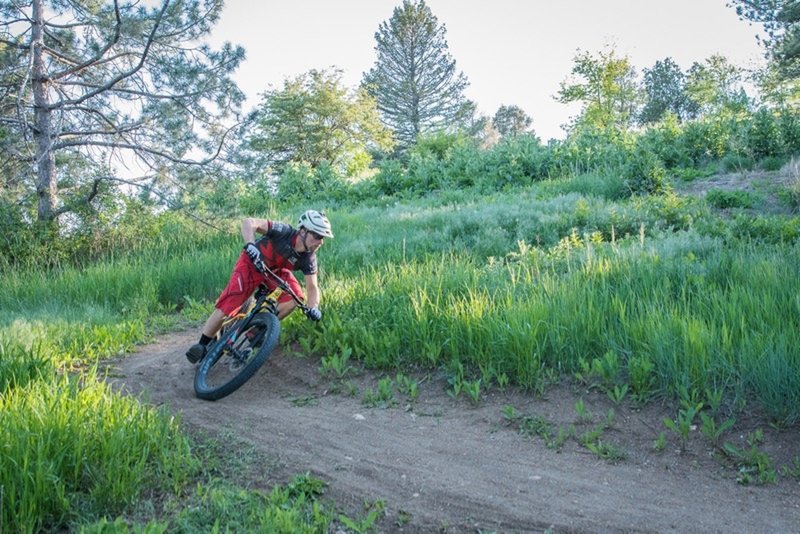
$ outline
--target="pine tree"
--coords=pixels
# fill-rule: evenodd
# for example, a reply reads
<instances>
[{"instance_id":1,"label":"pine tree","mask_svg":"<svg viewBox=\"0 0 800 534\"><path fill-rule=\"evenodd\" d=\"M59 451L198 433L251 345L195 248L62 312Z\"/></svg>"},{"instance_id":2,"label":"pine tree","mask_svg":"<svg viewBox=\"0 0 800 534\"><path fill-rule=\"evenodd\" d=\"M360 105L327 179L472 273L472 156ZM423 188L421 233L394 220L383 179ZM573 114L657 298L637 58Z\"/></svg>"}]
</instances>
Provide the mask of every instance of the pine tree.
<instances>
[{"instance_id":1,"label":"pine tree","mask_svg":"<svg viewBox=\"0 0 800 534\"><path fill-rule=\"evenodd\" d=\"M140 180L151 183L169 174L172 167L189 166L196 169L219 155L226 130L220 124L237 112L244 97L229 76L245 56L243 49L226 44L219 52L199 43L222 13L223 0L163 0L159 3L117 0L110 2L79 0L0 0L0 153L5 164L0 174L7 181L26 184L24 189L35 193L38 220L56 227L59 215L86 209L102 190L107 190L123 180L115 169L134 163L146 173Z\"/></svg>"},{"instance_id":2,"label":"pine tree","mask_svg":"<svg viewBox=\"0 0 800 534\"><path fill-rule=\"evenodd\" d=\"M767 58L771 60L778 74L784 79L795 79L800 78L800 0L731 0L740 18L753 22L763 23L767 38L759 39L765 48Z\"/></svg>"},{"instance_id":3,"label":"pine tree","mask_svg":"<svg viewBox=\"0 0 800 534\"><path fill-rule=\"evenodd\" d=\"M364 77L363 84L376 99L383 122L394 134L398 149L402 151L415 143L419 135L442 130L451 130L459 127L469 107L462 91L469 85L464 74L456 70L456 62L450 55L445 37L446 31L423 0L416 1L404 0L402 5L395 8L391 18L380 25L379 30L375 35L377 58L375 65Z\"/></svg>"}]
</instances>

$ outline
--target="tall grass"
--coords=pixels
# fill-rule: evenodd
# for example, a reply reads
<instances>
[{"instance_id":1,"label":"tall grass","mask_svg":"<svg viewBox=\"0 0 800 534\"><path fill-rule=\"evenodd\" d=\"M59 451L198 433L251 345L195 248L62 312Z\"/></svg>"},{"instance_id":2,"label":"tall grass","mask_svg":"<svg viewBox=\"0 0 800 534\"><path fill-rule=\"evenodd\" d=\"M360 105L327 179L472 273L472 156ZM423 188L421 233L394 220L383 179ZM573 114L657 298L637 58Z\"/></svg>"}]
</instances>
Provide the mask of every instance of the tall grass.
<instances>
[{"instance_id":1,"label":"tall grass","mask_svg":"<svg viewBox=\"0 0 800 534\"><path fill-rule=\"evenodd\" d=\"M24 387L12 387L0 396L0 433L3 437L3 452L0 456L0 486L3 500L0 512L4 528L11 532L34 532L64 525L82 518L118 512L134 501L145 487L173 490L185 483L191 469L188 440L180 434L176 420L151 408L144 408L136 400L115 395L89 372L78 379L66 375L31 382Z\"/></svg>"},{"instance_id":2,"label":"tall grass","mask_svg":"<svg viewBox=\"0 0 800 534\"><path fill-rule=\"evenodd\" d=\"M328 279L326 297L329 311L316 347L326 353L351 348L353 356L371 365L397 367L410 363L436 367L459 361L480 374L484 383L490 383L503 374L522 386L539 389L552 373L574 373L582 360L602 359L609 351L619 356L621 381L634 374L625 368L631 363L651 369L652 394L672 396L685 389L703 394L723 387L732 402L754 397L776 419L787 425L800 419L800 398L795 377L800 376L800 358L795 348L800 340L797 267L800 255L797 245L769 246L746 244L725 247L718 241L687 234L659 240L644 248L634 241L622 244L584 242L567 251L555 246L544 254L538 248L506 258L507 262L490 264L454 254L401 264L362 269L357 276Z\"/></svg>"},{"instance_id":3,"label":"tall grass","mask_svg":"<svg viewBox=\"0 0 800 534\"><path fill-rule=\"evenodd\" d=\"M480 196L462 191L403 203L329 211L338 238L328 241L320 254L325 321L315 325L293 315L283 330L286 341L300 338L317 355L347 353L371 366L397 370L410 365L441 369L486 385L512 383L538 392L562 375L598 375L606 386L626 385L640 398L690 396L695 399L722 398L738 409L756 406L782 425L800 422L800 255L797 218L717 217L702 202L672 195L619 200L613 178L604 185L576 179L563 182L544 182L531 188ZM225 283L242 243L231 222L231 232L198 239L196 231L176 232L130 254L119 253L89 265L4 271L0 281L0 430L4 437L0 473L3 527L15 530L57 528L107 510L121 510L147 486L180 485L192 468L192 456L170 417L110 393L89 369L100 358L126 351L146 339L156 318L191 309L194 320L205 313ZM306 207L273 206L265 216L290 221ZM304 516L317 528L327 519L314 514Z\"/></svg>"}]
</instances>

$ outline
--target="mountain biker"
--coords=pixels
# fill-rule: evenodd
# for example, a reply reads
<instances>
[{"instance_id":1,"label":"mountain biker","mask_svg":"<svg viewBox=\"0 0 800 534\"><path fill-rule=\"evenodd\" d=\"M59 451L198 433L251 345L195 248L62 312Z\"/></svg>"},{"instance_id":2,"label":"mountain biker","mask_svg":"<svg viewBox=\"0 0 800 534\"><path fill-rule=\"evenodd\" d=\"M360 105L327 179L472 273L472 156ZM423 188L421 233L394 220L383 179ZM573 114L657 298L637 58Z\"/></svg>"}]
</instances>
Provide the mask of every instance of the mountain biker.
<instances>
[{"instance_id":1,"label":"mountain biker","mask_svg":"<svg viewBox=\"0 0 800 534\"><path fill-rule=\"evenodd\" d=\"M263 282L271 291L277 287L275 280L257 270L254 264L260 259L291 288L300 298L304 297L302 289L292 271L297 270L303 272L308 295L306 302L308 309L306 314L309 319L319 321L322 316L319 306L321 297L317 279L317 251L323 244L325 238L334 238L331 225L324 213L309 209L300 216L297 229L285 223L266 219L247 218L242 221L241 234L246 244L233 270L228 284L215 303L215 308L203 327L200 340L187 351L186 356L191 363L196 363L205 356L209 343L213 341L225 318L234 315ZM297 305L290 295L283 293L278 300L278 320L290 315ZM256 242L255 233L264 235Z\"/></svg>"}]
</instances>

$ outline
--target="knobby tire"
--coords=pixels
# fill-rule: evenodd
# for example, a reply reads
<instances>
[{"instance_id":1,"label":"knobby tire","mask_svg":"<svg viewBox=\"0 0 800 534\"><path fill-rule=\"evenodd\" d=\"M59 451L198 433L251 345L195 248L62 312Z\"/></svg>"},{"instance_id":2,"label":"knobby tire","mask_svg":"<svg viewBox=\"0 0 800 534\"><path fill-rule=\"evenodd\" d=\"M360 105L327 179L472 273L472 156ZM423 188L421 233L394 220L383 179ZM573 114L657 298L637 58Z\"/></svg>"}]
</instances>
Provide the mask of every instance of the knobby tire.
<instances>
[{"instance_id":1,"label":"knobby tire","mask_svg":"<svg viewBox=\"0 0 800 534\"><path fill-rule=\"evenodd\" d=\"M200 363L195 374L194 387L197 397L206 400L218 400L234 392L252 377L265 362L278 343L280 328L280 323L277 317L271 313L260 313L252 318L247 330L260 327L264 330L259 339L254 340L251 344L256 355L226 381L218 385L209 385L208 377L214 366L220 363L228 350L228 342L234 334L235 328L230 329L210 348L208 353ZM238 340L244 336L244 332L240 332Z\"/></svg>"}]
</instances>

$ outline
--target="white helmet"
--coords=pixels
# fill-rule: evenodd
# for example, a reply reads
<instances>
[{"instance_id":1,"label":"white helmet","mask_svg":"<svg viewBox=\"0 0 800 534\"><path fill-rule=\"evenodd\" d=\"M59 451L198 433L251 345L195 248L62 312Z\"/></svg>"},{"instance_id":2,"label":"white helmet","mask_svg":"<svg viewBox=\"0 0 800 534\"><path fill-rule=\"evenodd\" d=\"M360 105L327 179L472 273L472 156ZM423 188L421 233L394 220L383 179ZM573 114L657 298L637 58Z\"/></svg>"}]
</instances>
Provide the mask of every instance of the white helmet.
<instances>
[{"instance_id":1,"label":"white helmet","mask_svg":"<svg viewBox=\"0 0 800 534\"><path fill-rule=\"evenodd\" d=\"M313 210L308 210L300 216L298 225L300 227L316 233L326 238L332 238L334 237L330 223L327 217L323 213Z\"/></svg>"}]
</instances>

